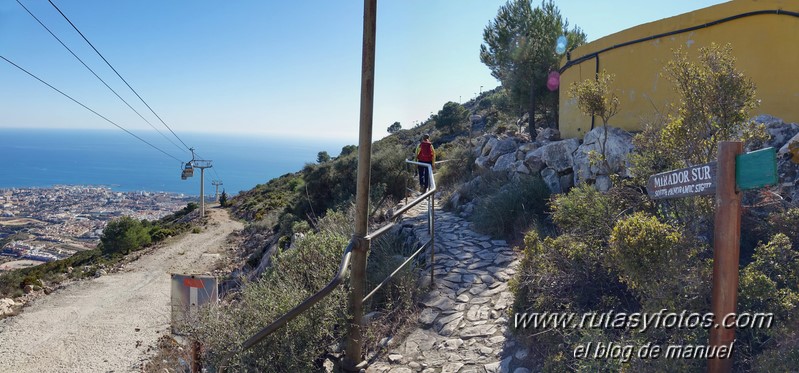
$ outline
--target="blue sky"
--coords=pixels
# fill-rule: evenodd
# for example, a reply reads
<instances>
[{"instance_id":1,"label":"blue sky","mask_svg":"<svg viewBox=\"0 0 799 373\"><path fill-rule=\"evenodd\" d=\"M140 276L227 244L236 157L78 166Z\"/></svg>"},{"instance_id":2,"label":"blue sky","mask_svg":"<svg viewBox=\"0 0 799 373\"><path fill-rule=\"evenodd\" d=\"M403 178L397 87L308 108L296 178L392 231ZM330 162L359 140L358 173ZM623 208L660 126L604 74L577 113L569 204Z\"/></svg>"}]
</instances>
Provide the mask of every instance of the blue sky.
<instances>
[{"instance_id":1,"label":"blue sky","mask_svg":"<svg viewBox=\"0 0 799 373\"><path fill-rule=\"evenodd\" d=\"M289 1L245 0L237 1L173 0L53 0L178 135L188 132L222 132L305 138L336 138L356 143L358 125L363 1ZM375 139L385 135L385 127L398 120L405 129L437 112L446 101L470 100L481 89L492 89L499 84L478 58L483 30L505 1L487 0L385 0L378 3L374 130ZM126 128L137 130L150 127L118 100L13 0L0 0L0 54L30 71ZM0 128L115 128L89 112L0 60ZM581 26L591 40L640 24L702 8L723 1L652 1L643 6L641 1L564 0L555 2L571 25ZM20 0L104 79L163 132L164 128L45 0Z\"/></svg>"}]
</instances>

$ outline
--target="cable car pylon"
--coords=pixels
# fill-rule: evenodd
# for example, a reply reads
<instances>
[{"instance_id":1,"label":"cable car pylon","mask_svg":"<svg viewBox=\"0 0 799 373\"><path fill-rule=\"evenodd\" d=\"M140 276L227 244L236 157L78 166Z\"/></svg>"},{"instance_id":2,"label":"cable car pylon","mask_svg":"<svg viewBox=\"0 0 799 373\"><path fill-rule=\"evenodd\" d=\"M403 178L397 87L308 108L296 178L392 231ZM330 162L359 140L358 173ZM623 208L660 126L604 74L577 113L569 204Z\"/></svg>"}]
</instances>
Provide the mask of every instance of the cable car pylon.
<instances>
[{"instance_id":1,"label":"cable car pylon","mask_svg":"<svg viewBox=\"0 0 799 373\"><path fill-rule=\"evenodd\" d=\"M193 168L198 168L201 170L200 193L200 217L204 219L205 213L205 207L204 184L204 169L213 167L211 160L203 160L195 158L194 148L189 149L192 153L192 160L186 163L182 171L181 177L184 181L189 177L193 177Z\"/></svg>"},{"instance_id":2,"label":"cable car pylon","mask_svg":"<svg viewBox=\"0 0 799 373\"><path fill-rule=\"evenodd\" d=\"M215 202L219 202L219 194L218 189L220 185L223 185L223 182L220 180L213 180L212 183L212 185L214 185L216 189L215 190Z\"/></svg>"}]
</instances>

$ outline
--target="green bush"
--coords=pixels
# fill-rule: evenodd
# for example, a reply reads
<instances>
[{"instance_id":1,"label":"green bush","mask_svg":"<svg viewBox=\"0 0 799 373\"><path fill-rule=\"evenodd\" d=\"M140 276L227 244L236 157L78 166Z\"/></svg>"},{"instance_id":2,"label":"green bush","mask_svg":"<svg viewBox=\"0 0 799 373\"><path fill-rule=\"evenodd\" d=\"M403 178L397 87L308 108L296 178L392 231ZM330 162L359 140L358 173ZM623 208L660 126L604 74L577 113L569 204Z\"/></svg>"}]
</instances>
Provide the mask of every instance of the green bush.
<instances>
[{"instance_id":1,"label":"green bush","mask_svg":"<svg viewBox=\"0 0 799 373\"><path fill-rule=\"evenodd\" d=\"M737 333L743 355L752 360L752 366L758 371L788 371L799 365L799 356L795 353L799 345L799 335L797 327L799 323L799 251L792 248L791 241L784 234L776 234L769 243L759 245L755 250L752 260L741 272L739 283L740 291L738 302L738 312L772 312L774 317L772 327L739 329Z\"/></svg>"},{"instance_id":2,"label":"green bush","mask_svg":"<svg viewBox=\"0 0 799 373\"><path fill-rule=\"evenodd\" d=\"M150 229L149 234L153 242L159 242L171 236L175 235L175 231L171 229L166 228L159 226L155 226Z\"/></svg>"},{"instance_id":3,"label":"green bush","mask_svg":"<svg viewBox=\"0 0 799 373\"><path fill-rule=\"evenodd\" d=\"M449 134L463 131L468 117L468 112L461 104L451 101L446 103L438 113L433 116L437 128L445 134Z\"/></svg>"},{"instance_id":4,"label":"green bush","mask_svg":"<svg viewBox=\"0 0 799 373\"><path fill-rule=\"evenodd\" d=\"M84 274L77 268L87 265L94 265L105 262L99 249L81 251L68 258L41 264L35 267L25 268L7 272L0 274L0 298L13 298L23 295L23 290L26 284L38 285L42 283L59 283L68 277L73 278L81 278ZM74 267L73 272L69 276L65 275L69 267ZM94 275L93 271L88 275Z\"/></svg>"},{"instance_id":5,"label":"green bush","mask_svg":"<svg viewBox=\"0 0 799 373\"><path fill-rule=\"evenodd\" d=\"M151 238L147 229L140 221L127 216L112 221L107 224L100 239L100 248L105 255L120 254L124 255L142 248L151 243Z\"/></svg>"},{"instance_id":6,"label":"green bush","mask_svg":"<svg viewBox=\"0 0 799 373\"><path fill-rule=\"evenodd\" d=\"M616 274L605 269L605 251L600 247L596 247L581 241L576 236L564 235L553 238L547 237L542 242L532 230L525 236L521 264L516 285L516 301L514 312L543 311L582 311L608 309L619 309L620 300L628 297Z\"/></svg>"},{"instance_id":7,"label":"green bush","mask_svg":"<svg viewBox=\"0 0 799 373\"><path fill-rule=\"evenodd\" d=\"M556 196L553 200L551 206L553 220L557 227L564 232L581 236L600 242L608 238L611 230L620 212L608 195L598 191L591 185L584 183L571 189L568 193Z\"/></svg>"},{"instance_id":8,"label":"green bush","mask_svg":"<svg viewBox=\"0 0 799 373\"><path fill-rule=\"evenodd\" d=\"M405 162L407 153L401 145L397 144L377 147L372 158L372 165L371 176L373 189L377 184L383 184L385 188L380 196L376 196L378 200L385 198L390 198L396 201L404 198L406 191L406 185L411 177L408 165ZM342 180L339 182L346 182Z\"/></svg>"},{"instance_id":9,"label":"green bush","mask_svg":"<svg viewBox=\"0 0 799 373\"><path fill-rule=\"evenodd\" d=\"M378 343L384 338L390 336L397 338L407 326L413 325L416 319L415 315L418 310L418 301L420 294L425 290L416 285L420 275L414 260L396 274L392 279L373 295L365 305L366 313L376 313L367 325L363 342L363 351L371 351L382 348ZM367 265L366 291L369 292L384 280L412 254L414 248L405 245L403 236L393 232L389 232L372 242Z\"/></svg>"},{"instance_id":10,"label":"green bush","mask_svg":"<svg viewBox=\"0 0 799 373\"><path fill-rule=\"evenodd\" d=\"M793 208L772 214L768 219L771 235L775 235L780 233L786 236L794 245L799 244L799 219L799 208Z\"/></svg>"},{"instance_id":11,"label":"green bush","mask_svg":"<svg viewBox=\"0 0 799 373\"><path fill-rule=\"evenodd\" d=\"M476 158L472 149L467 143L461 145L452 147L447 153L447 157L441 160L448 160L441 165L436 175L437 182L437 186L447 189L456 187L464 182L472 179L475 159Z\"/></svg>"},{"instance_id":12,"label":"green bush","mask_svg":"<svg viewBox=\"0 0 799 373\"><path fill-rule=\"evenodd\" d=\"M619 274L619 278L636 295L645 311L654 312L662 308L675 309L696 309L703 304L686 304L686 299L694 299L707 295L701 291L707 283L702 281L702 274L708 275L709 266L705 266L697 257L696 243L686 244L680 230L668 224L661 222L655 217L639 211L619 221L611 233L606 265L612 271ZM652 276L653 272L659 275Z\"/></svg>"},{"instance_id":13,"label":"green bush","mask_svg":"<svg viewBox=\"0 0 799 373\"><path fill-rule=\"evenodd\" d=\"M536 224L544 213L549 195L549 189L540 177L526 176L520 177L501 187L494 193L480 199L472 216L476 229L493 236L509 238L520 234Z\"/></svg>"},{"instance_id":14,"label":"green bush","mask_svg":"<svg viewBox=\"0 0 799 373\"><path fill-rule=\"evenodd\" d=\"M338 267L342 253L348 241L348 236L338 233L337 221L347 220L341 213L328 213L326 217L319 220L319 233L309 233L297 241L295 249L278 253L272 265L258 281L245 286L238 301L227 306L209 308L203 313L200 325L192 334L202 342L208 352L207 360L213 365L218 365L223 354L239 344L323 287L331 280ZM341 286L325 299L278 330L247 352L240 354L232 362L232 369L239 371L282 372L307 372L320 370L318 360L332 343L336 343L346 329L347 321L346 309L347 299L345 290Z\"/></svg>"}]
</instances>

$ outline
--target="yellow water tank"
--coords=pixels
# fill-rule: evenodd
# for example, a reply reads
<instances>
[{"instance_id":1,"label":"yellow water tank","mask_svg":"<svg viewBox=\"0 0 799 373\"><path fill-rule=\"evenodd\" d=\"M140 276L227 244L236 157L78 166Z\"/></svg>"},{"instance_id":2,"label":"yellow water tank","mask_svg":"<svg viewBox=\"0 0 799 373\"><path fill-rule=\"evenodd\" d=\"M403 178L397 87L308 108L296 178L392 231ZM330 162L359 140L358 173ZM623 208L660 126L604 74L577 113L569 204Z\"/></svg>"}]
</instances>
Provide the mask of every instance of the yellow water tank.
<instances>
[{"instance_id":1,"label":"yellow water tank","mask_svg":"<svg viewBox=\"0 0 799 373\"><path fill-rule=\"evenodd\" d=\"M612 88L620 99L619 113L608 124L631 131L638 131L645 121L652 120L659 114L670 114L677 98L671 81L663 74L667 62L673 59L674 51L681 48L694 58L698 49L711 44L731 44L736 62L736 68L755 83L761 104L751 115L770 114L790 122L799 122L799 0L736 0L638 26L602 38L576 48L562 61L559 100L559 127L563 138L581 137L595 126L602 126L602 121L598 117L593 120L579 111L575 99L569 97L568 88L572 83L595 78L597 72L604 70L616 76Z\"/></svg>"}]
</instances>

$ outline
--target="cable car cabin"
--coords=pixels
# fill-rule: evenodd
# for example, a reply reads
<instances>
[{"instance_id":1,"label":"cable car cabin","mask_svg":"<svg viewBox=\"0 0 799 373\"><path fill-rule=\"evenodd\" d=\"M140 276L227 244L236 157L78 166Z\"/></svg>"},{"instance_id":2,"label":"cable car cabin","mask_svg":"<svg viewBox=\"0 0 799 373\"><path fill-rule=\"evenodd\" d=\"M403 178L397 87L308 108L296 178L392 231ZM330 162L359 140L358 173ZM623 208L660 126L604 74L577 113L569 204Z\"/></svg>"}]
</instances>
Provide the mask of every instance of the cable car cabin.
<instances>
[{"instance_id":1,"label":"cable car cabin","mask_svg":"<svg viewBox=\"0 0 799 373\"><path fill-rule=\"evenodd\" d=\"M192 177L193 175L193 168L191 164L189 163L187 163L184 167L182 171L181 177L184 181L185 180L189 177Z\"/></svg>"}]
</instances>

